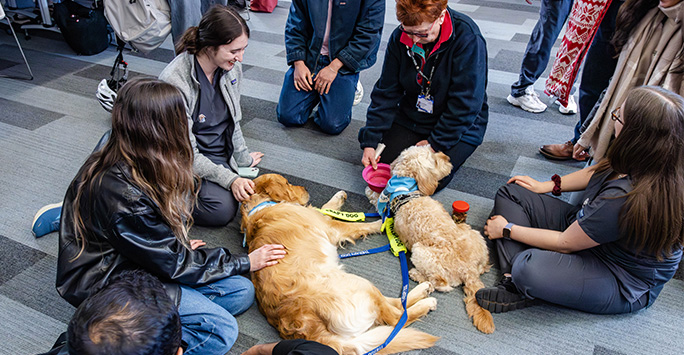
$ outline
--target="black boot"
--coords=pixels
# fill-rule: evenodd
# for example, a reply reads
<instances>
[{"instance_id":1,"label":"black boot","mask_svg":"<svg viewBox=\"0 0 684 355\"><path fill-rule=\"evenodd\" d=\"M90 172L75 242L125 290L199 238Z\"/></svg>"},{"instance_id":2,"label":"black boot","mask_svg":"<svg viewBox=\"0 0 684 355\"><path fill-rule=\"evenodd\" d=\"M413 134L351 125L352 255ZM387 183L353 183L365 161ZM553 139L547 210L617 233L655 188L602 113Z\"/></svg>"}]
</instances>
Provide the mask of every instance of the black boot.
<instances>
[{"instance_id":1,"label":"black boot","mask_svg":"<svg viewBox=\"0 0 684 355\"><path fill-rule=\"evenodd\" d=\"M524 308L536 304L536 300L530 299L526 297L518 291L510 276L503 276L495 286L481 289L476 292L476 300L481 307L493 313L501 313Z\"/></svg>"}]
</instances>

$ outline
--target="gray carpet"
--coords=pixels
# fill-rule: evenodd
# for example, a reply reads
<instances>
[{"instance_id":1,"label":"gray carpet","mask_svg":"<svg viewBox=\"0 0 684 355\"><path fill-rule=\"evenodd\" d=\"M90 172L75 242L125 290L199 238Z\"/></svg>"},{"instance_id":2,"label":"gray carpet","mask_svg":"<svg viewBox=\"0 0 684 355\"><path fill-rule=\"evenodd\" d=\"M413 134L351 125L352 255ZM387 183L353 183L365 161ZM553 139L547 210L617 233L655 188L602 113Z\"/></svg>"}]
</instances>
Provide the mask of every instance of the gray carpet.
<instances>
[{"instance_id":1,"label":"gray carpet","mask_svg":"<svg viewBox=\"0 0 684 355\"><path fill-rule=\"evenodd\" d=\"M30 233L31 216L43 205L61 200L65 189L110 122L108 115L93 98L98 81L106 77L116 54L113 47L95 56L76 56L57 34L33 30L31 40L19 37L37 78L33 82L0 78L0 196L0 305L0 354L32 354L48 350L73 313L73 308L60 298L54 289L57 242L56 232L36 240ZM569 140L577 116L561 116L553 105L543 114L530 114L509 105L505 99L511 83L516 80L522 54L537 17L539 2L531 6L519 0L463 0L449 2L452 7L475 18L487 40L490 64L488 89L491 117L485 140L454 178L449 187L434 197L448 207L456 199L468 200L472 207L467 221L480 230L493 204L494 191L514 174L527 174L539 179L547 179L555 173L565 174L583 166L576 162L548 162L536 152L539 145ZM438 308L413 326L442 338L435 347L410 354L546 354L550 353L579 354L680 354L684 345L680 332L684 325L684 277L681 273L667 284L653 307L630 315L598 316L547 305L494 316L496 332L488 336L477 331L466 317L460 288L448 294L436 293ZM296 129L285 129L276 122L274 113L285 69L283 30L290 2L280 1L273 14L251 13L251 37L245 60L242 108L245 118L242 127L251 150L265 152L261 173L276 172L309 189L313 205L320 205L341 188L349 193L346 211L368 211L371 207L363 195L365 185L361 177L360 150L355 136L364 122L370 92L381 71L381 62L360 74L366 92L362 103L354 108L352 124L339 136L329 137L310 125ZM388 296L399 294L401 278L397 259L386 253L343 260L346 270L369 279ZM255 306L239 317L240 335L230 354L239 354L256 343L280 339ZM172 45L169 41L150 55L127 53L131 74L156 76L172 58ZM206 240L210 246L227 246L232 252L242 252L237 221L223 228L194 228L191 236ZM0 74L25 74L25 68L13 38L0 32ZM390 32L398 24L394 14L394 1L388 0L382 55ZM360 250L384 244L384 236L376 235L346 250ZM486 285L495 283L495 270L482 276ZM539 91L544 87L541 79L536 86Z\"/></svg>"}]
</instances>

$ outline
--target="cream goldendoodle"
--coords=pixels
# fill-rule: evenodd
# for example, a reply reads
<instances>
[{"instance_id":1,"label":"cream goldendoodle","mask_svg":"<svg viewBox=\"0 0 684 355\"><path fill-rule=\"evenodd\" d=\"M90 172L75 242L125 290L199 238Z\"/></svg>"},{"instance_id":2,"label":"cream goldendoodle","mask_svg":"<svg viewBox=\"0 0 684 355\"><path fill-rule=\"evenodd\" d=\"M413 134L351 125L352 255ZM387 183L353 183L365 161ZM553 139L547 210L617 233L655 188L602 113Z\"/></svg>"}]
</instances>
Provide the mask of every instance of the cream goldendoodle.
<instances>
[{"instance_id":1,"label":"cream goldendoodle","mask_svg":"<svg viewBox=\"0 0 684 355\"><path fill-rule=\"evenodd\" d=\"M430 197L436 190L439 180L447 176L452 168L449 157L440 152L436 153L428 146L414 147L405 149L391 165L392 176L416 179L417 190L393 199L387 204L394 214L394 230L411 253L410 259L414 266L409 273L410 278L419 283L429 281L438 291L449 292L456 286L463 285L467 315L472 318L477 329L485 333L492 333L495 328L491 313L478 305L475 299L475 292L484 286L479 276L489 270L488 251L485 240L480 234L465 223L456 224L441 204ZM372 203L377 205L379 194L367 188L366 195Z\"/></svg>"}]
</instances>

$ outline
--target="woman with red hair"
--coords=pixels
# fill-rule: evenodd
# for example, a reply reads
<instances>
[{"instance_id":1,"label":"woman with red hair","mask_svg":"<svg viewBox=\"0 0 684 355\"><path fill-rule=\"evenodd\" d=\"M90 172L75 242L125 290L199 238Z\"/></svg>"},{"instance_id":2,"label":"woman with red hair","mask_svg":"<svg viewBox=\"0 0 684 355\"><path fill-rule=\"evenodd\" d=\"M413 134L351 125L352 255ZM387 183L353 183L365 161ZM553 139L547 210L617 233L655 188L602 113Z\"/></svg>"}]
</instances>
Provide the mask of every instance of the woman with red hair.
<instances>
[{"instance_id":1,"label":"woman with red hair","mask_svg":"<svg viewBox=\"0 0 684 355\"><path fill-rule=\"evenodd\" d=\"M438 190L446 186L452 178L455 172L482 142L488 120L488 109L486 92L487 70L486 43L477 25L467 16L448 8L446 0L397 0L397 18L400 23L389 38L381 76L372 91L366 126L359 131L359 140L363 151L362 163L366 166L371 165L375 168L378 161L390 163L406 148L415 145L430 145L434 151L442 151L450 157L453 169L450 175L441 181ZM375 149L380 141L387 146L382 157L375 158Z\"/></svg>"}]
</instances>

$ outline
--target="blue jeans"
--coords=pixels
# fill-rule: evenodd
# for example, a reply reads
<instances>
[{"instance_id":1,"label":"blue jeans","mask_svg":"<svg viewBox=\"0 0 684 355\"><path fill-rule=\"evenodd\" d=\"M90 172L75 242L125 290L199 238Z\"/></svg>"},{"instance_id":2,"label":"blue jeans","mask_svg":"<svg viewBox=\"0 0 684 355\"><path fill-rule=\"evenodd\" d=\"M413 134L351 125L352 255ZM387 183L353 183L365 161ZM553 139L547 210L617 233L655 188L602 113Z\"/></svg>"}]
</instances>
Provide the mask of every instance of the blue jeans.
<instances>
[{"instance_id":1,"label":"blue jeans","mask_svg":"<svg viewBox=\"0 0 684 355\"><path fill-rule=\"evenodd\" d=\"M171 22L171 28L173 43L177 42L185 31L190 27L194 26L198 26L202 16L209 8L215 4L227 5L228 0L173 0L168 2L170 8Z\"/></svg>"},{"instance_id":2,"label":"blue jeans","mask_svg":"<svg viewBox=\"0 0 684 355\"><path fill-rule=\"evenodd\" d=\"M541 0L540 17L532 33L525 52L522 63L518 81L511 86L511 94L514 98L524 96L526 87L533 85L545 70L549 60L551 50L572 8L573 0Z\"/></svg>"},{"instance_id":3,"label":"blue jeans","mask_svg":"<svg viewBox=\"0 0 684 355\"><path fill-rule=\"evenodd\" d=\"M314 117L314 121L324 133L333 135L341 133L349 124L351 119L352 106L359 74L338 74L330 86L329 93L321 95L315 90L306 91L302 90L297 91L294 85L294 67L290 67L285 76L284 81L276 111L278 121L287 127L300 126L306 123L314 107L320 103L317 111ZM314 75L331 63L328 56L321 56L312 73Z\"/></svg>"},{"instance_id":4,"label":"blue jeans","mask_svg":"<svg viewBox=\"0 0 684 355\"><path fill-rule=\"evenodd\" d=\"M600 25L589 50L586 57L579 89L579 113L580 119L575 127L573 139L570 141L574 144L578 141L581 135L581 129L589 114L599 98L601 93L606 89L615 70L618 60L614 48L610 42L616 26L616 17L619 9L624 1L620 0L613 0Z\"/></svg>"},{"instance_id":5,"label":"blue jeans","mask_svg":"<svg viewBox=\"0 0 684 355\"><path fill-rule=\"evenodd\" d=\"M182 293L179 309L182 327L182 338L188 345L185 354L224 354L228 352L238 337L238 325L234 316L240 314L250 308L255 298L254 286L250 280L241 276L232 276L207 285L194 288L181 286Z\"/></svg>"}]
</instances>

